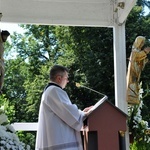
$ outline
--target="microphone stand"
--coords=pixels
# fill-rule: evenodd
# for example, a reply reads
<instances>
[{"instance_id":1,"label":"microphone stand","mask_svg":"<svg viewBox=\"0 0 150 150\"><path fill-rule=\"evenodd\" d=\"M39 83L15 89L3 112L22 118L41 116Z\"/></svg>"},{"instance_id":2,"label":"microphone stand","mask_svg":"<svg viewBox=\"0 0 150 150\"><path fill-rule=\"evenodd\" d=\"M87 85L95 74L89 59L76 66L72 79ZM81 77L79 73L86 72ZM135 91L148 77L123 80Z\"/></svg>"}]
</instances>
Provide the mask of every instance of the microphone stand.
<instances>
[{"instance_id":1,"label":"microphone stand","mask_svg":"<svg viewBox=\"0 0 150 150\"><path fill-rule=\"evenodd\" d=\"M88 87L82 85L78 83L76 83L76 87L83 87L90 90L103 96L107 96L106 95L95 90Z\"/></svg>"}]
</instances>

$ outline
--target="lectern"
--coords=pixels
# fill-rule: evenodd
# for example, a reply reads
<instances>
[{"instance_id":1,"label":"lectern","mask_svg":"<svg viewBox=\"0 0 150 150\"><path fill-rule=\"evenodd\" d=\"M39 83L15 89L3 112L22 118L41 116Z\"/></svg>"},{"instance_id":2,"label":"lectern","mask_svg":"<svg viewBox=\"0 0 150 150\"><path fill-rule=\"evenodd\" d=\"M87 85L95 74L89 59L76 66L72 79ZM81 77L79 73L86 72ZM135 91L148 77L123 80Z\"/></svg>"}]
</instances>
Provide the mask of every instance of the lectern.
<instances>
[{"instance_id":1,"label":"lectern","mask_svg":"<svg viewBox=\"0 0 150 150\"><path fill-rule=\"evenodd\" d=\"M86 126L83 130L82 132L83 136L82 138L83 140L83 144L84 150L126 150L125 143L125 139L126 125L127 115L117 107L111 103L106 99L104 99L99 102L96 107L89 115L85 121Z\"/></svg>"}]
</instances>

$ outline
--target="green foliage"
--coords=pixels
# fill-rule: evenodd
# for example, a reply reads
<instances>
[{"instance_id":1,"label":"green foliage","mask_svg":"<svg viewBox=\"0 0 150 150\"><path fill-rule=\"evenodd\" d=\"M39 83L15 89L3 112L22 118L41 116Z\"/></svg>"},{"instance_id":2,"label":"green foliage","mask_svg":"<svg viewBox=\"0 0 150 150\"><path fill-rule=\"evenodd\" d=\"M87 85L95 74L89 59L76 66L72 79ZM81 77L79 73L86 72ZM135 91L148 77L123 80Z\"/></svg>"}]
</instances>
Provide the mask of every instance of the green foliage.
<instances>
[{"instance_id":1,"label":"green foliage","mask_svg":"<svg viewBox=\"0 0 150 150\"><path fill-rule=\"evenodd\" d=\"M24 81L28 75L27 66L28 66L21 58L17 58L17 59L5 61L6 63L5 80L4 85L3 92L5 95L5 96L9 101L9 106L13 105L13 106L15 110L15 118L13 118L13 120L14 122L23 121L25 117L26 113L24 110L24 109L26 102L26 93L24 87L23 88Z\"/></svg>"},{"instance_id":2,"label":"green foliage","mask_svg":"<svg viewBox=\"0 0 150 150\"><path fill-rule=\"evenodd\" d=\"M132 106L133 105L129 106L128 107L128 116L129 114L128 124L130 136L134 137L133 138L133 142L130 147L132 148L130 149L134 149L137 146L138 149L142 149L142 150L146 148L148 146L150 146L149 141L150 141L150 137L149 136L146 132L148 129L148 122L144 120L141 114L142 108L144 106L142 94L143 94L143 90L141 87L140 92L140 103L136 105Z\"/></svg>"},{"instance_id":3,"label":"green foliage","mask_svg":"<svg viewBox=\"0 0 150 150\"><path fill-rule=\"evenodd\" d=\"M146 143L142 141L133 141L135 142L130 145L130 150L149 150L150 144L150 143Z\"/></svg>"},{"instance_id":4,"label":"green foliage","mask_svg":"<svg viewBox=\"0 0 150 150\"><path fill-rule=\"evenodd\" d=\"M143 1L139 1L138 0L138 4L134 7L133 8L127 19L126 24L126 40L127 58L129 57L131 50L131 48L133 44L133 42L137 36L141 36L139 35L146 37L147 41L147 42L146 46L150 44L147 43L149 43L148 39L150 39L150 34L149 36L150 30L149 26L150 22L150 18L149 15L145 16L144 13L144 6L140 5L141 2L142 2L143 5Z\"/></svg>"},{"instance_id":5,"label":"green foliage","mask_svg":"<svg viewBox=\"0 0 150 150\"><path fill-rule=\"evenodd\" d=\"M36 132L32 132L34 131L30 132L26 131L27 132L19 131L18 130L17 134L20 140L25 143L29 143L30 145L31 150L34 150L35 148L35 144Z\"/></svg>"},{"instance_id":6,"label":"green foliage","mask_svg":"<svg viewBox=\"0 0 150 150\"><path fill-rule=\"evenodd\" d=\"M49 69L49 67L47 66L42 66L40 72L40 74L39 75L35 75L32 81L30 79L25 81L24 86L26 90L27 96L26 101L27 99L27 104L25 109L27 114L25 118L27 118L25 119L30 121L28 122L36 122L38 119L38 114L40 102L41 96L44 89L44 88L49 81L48 79L49 79L48 73Z\"/></svg>"},{"instance_id":7,"label":"green foliage","mask_svg":"<svg viewBox=\"0 0 150 150\"><path fill-rule=\"evenodd\" d=\"M8 117L9 118L9 122L12 123L15 119L16 118L15 114L15 110L14 105L11 105L9 101L3 93L1 96L0 94L0 107L3 106L4 107L5 113Z\"/></svg>"},{"instance_id":8,"label":"green foliage","mask_svg":"<svg viewBox=\"0 0 150 150\"><path fill-rule=\"evenodd\" d=\"M114 93L113 95L114 87L114 83L113 56L113 34L112 29L106 28L91 28L77 27L79 28L74 27L70 27L70 31L74 42L75 44L73 45L74 53L78 58L75 63L79 65L78 66L77 70L79 74L85 74L85 77L83 81L79 81L85 83L85 85L95 89L96 90L106 94L112 102L114 99Z\"/></svg>"}]
</instances>

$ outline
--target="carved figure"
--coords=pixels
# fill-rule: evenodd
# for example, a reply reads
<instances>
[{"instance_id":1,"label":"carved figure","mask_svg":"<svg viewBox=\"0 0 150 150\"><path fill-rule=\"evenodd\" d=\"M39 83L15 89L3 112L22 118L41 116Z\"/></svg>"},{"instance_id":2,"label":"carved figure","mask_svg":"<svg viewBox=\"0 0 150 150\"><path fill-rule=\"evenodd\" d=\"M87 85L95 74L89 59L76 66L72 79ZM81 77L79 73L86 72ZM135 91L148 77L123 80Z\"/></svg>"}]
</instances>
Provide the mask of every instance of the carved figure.
<instances>
[{"instance_id":1,"label":"carved figure","mask_svg":"<svg viewBox=\"0 0 150 150\"><path fill-rule=\"evenodd\" d=\"M150 47L148 47L143 50L142 49L143 45L144 46L145 41L145 37L141 36L138 36L133 44L131 54L129 60L127 76L127 102L130 104L139 104L140 100L140 92L139 94L140 86L140 79L141 73L145 66L145 65L148 61L147 55L150 51Z\"/></svg>"},{"instance_id":2,"label":"carved figure","mask_svg":"<svg viewBox=\"0 0 150 150\"><path fill-rule=\"evenodd\" d=\"M4 52L4 47L3 43L6 42L7 39L10 34L8 31L4 30L3 29L1 33L0 31L0 93L2 92L1 89L2 90L4 79L4 70L5 72L4 65L4 60L3 56Z\"/></svg>"}]
</instances>

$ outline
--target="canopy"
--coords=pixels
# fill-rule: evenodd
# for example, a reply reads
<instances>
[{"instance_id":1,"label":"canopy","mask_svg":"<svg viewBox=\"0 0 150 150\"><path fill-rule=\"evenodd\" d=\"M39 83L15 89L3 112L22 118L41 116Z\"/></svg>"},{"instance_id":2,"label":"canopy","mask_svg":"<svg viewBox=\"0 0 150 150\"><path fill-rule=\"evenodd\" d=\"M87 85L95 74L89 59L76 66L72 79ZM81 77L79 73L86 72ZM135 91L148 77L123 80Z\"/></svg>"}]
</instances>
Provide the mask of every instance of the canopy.
<instances>
[{"instance_id":1,"label":"canopy","mask_svg":"<svg viewBox=\"0 0 150 150\"><path fill-rule=\"evenodd\" d=\"M57 25L61 25L88 26L112 27L114 26L114 22L117 21L119 25L120 24L121 24L125 21L127 16L134 5L136 1L137 0L124 0L120 1L114 0L0 0L0 13L2 13L2 15L1 22L5 22L18 23L27 24L25 23L32 24L46 24Z\"/></svg>"}]
</instances>

